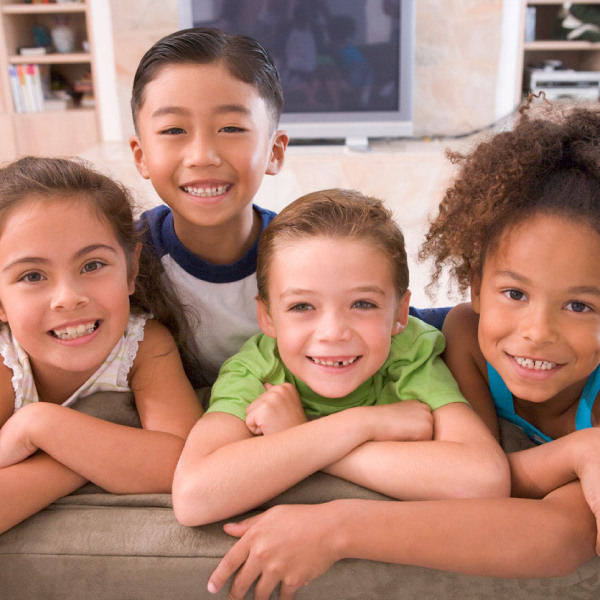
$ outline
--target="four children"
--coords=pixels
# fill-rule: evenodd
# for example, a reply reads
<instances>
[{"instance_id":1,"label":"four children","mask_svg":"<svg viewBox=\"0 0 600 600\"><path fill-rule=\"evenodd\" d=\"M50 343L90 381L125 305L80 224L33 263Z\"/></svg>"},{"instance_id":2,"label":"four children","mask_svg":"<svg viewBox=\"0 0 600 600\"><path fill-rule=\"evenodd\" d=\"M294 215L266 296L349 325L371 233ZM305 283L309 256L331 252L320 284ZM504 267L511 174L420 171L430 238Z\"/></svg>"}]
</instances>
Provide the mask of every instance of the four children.
<instances>
[{"instance_id":1,"label":"four children","mask_svg":"<svg viewBox=\"0 0 600 600\"><path fill-rule=\"evenodd\" d=\"M511 529L516 514L528 514L553 553L558 543L570 550L574 567L592 554L595 531L588 507L600 516L596 436L600 323L596 323L600 293L594 258L600 250L599 165L593 141L600 135L599 118L589 111L576 111L559 123L523 117L513 132L502 133L470 155L430 231L422 254L436 257L439 272L448 260L463 290L471 286L472 306L454 308L444 328L449 343L444 357L459 387L439 358L445 344L439 332L408 315L410 296L403 237L380 202L350 191L330 190L302 197L277 216L251 204L264 174L279 172L289 137L277 128L283 102L278 74L267 52L251 38L195 28L164 37L145 54L136 72L131 103L136 132L130 141L135 164L166 204L142 214L146 243L139 245L131 227L131 208L120 187L75 162L26 159L6 168L2 176L29 177L36 185L0 189L4 222L0 239L0 318L9 325L1 333L6 403L0 410L0 486L8 498L32 496L0 522L3 531L89 480L115 492L168 491L183 443L194 423L174 478L173 500L177 518L186 525L208 523L247 511L321 469L397 498L436 502L378 503L340 501L325 507L279 507L227 531L242 538L212 577L208 588L215 592L251 555L252 544L260 537L277 548L286 543L278 517L300 524L309 514L327 513L310 535L287 526L288 535L297 534L283 572L260 578L266 595L280 582L288 595L343 556L395 561L475 573L516 575L521 572L512 557L489 569L490 554L473 555L473 539L502 534L520 557ZM136 433L65 408L73 398L99 389L132 389L144 429ZM203 417L167 329L148 319L152 313L177 334L176 302L186 307L189 346L200 366L189 374L195 386L214 384L209 412ZM492 434L498 435L497 413L523 427L541 446L509 456L513 495L544 500L509 499L509 466ZM457 551L442 554L412 514L438 522L451 511L474 519L471 527L444 525ZM128 303L146 292L135 285L141 250L143 268L162 263L163 275L141 273L137 281L166 286L161 302ZM348 526L347 547L310 546L329 525ZM268 567L266 554L236 578L231 593L242 593ZM59 249L49 235L54 216L75 219ZM14 483L39 470L47 483L43 492ZM100 180L102 193L76 187L78 177ZM321 557L303 568L298 556L309 548ZM389 523L411 523L409 535L396 536ZM549 519L555 506L569 507L566 521ZM124 464L113 450L120 444L134 449ZM27 315L39 313L38 333L22 318ZM161 401L161 380L168 383L170 404ZM502 533L484 517L495 510ZM58 183L48 177L50 168L65 174ZM94 282L112 271L109 283ZM93 435L94 449L84 442Z\"/></svg>"}]
</instances>

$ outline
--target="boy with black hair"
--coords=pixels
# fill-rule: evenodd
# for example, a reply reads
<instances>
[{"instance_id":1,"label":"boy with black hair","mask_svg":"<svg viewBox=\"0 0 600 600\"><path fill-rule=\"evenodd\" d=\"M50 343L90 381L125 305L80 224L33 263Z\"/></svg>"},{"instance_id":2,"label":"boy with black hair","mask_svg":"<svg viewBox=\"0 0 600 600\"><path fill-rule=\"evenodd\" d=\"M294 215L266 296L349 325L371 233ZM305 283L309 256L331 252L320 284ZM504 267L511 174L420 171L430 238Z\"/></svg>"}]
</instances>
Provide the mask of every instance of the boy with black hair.
<instances>
[{"instance_id":1,"label":"boy with black hair","mask_svg":"<svg viewBox=\"0 0 600 600\"><path fill-rule=\"evenodd\" d=\"M176 32L161 39L149 49L140 62L134 80L131 103L135 133L129 140L137 169L152 185L165 204L143 213L141 221L148 226L153 245L180 300L199 314L198 319L190 318L191 346L202 372L190 374L195 387L212 384L222 363L258 330L254 299L256 295L256 261L258 238L275 214L252 204L265 173L274 175L281 169L288 140L286 132L277 129L283 105L283 96L278 73L268 52L254 39L209 28L194 28Z\"/></svg>"}]
</instances>

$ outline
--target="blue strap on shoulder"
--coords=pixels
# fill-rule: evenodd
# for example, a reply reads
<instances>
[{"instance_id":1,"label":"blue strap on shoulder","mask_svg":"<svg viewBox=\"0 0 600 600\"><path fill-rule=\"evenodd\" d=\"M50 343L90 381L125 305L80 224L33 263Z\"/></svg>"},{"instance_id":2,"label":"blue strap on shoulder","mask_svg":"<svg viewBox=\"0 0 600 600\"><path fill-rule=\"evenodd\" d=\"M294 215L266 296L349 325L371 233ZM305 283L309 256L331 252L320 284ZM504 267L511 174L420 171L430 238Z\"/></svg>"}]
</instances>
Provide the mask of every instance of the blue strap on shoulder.
<instances>
[{"instance_id":1,"label":"blue strap on shoulder","mask_svg":"<svg viewBox=\"0 0 600 600\"><path fill-rule=\"evenodd\" d=\"M593 405L600 390L600 366L598 366L589 377L580 399L576 414L576 429L579 430L592 427L592 421L591 417Z\"/></svg>"},{"instance_id":2,"label":"blue strap on shoulder","mask_svg":"<svg viewBox=\"0 0 600 600\"><path fill-rule=\"evenodd\" d=\"M512 394L496 370L487 362L488 379L490 391L492 395L498 416L507 420L517 425L535 442L539 444L553 440L527 421L515 413L514 407L514 403Z\"/></svg>"}]
</instances>

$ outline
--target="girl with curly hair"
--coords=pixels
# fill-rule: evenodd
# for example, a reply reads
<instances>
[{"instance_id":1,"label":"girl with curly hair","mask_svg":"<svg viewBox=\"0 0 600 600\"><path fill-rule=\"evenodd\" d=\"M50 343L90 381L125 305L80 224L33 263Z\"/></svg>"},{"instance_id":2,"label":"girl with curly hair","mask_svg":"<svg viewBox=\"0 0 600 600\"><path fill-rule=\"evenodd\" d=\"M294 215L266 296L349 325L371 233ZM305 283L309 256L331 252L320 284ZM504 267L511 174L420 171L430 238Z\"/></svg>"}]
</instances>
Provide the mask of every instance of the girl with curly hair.
<instances>
[{"instance_id":1,"label":"girl with curly hair","mask_svg":"<svg viewBox=\"0 0 600 600\"><path fill-rule=\"evenodd\" d=\"M448 341L445 358L464 395L499 439L498 415L516 424L538 445L509 454L513 498L441 500L425 502L377 502L362 500L340 500L315 506L279 506L243 522L226 526L226 532L241 538L211 577L209 589L217 589L243 563L231 589L234 598L257 576L281 583L287 597L342 558L359 558L416 565L471 574L502 577L551 577L568 574L594 555L595 525L600 516L600 402L595 402L600 389L600 113L585 109L545 109L541 115L533 115L528 103L513 130L498 133L466 155L450 155L461 166L453 185L448 189L421 251L421 258L434 258L434 285L447 268L462 291L470 288L472 302L452 308L443 327Z\"/></svg>"}]
</instances>

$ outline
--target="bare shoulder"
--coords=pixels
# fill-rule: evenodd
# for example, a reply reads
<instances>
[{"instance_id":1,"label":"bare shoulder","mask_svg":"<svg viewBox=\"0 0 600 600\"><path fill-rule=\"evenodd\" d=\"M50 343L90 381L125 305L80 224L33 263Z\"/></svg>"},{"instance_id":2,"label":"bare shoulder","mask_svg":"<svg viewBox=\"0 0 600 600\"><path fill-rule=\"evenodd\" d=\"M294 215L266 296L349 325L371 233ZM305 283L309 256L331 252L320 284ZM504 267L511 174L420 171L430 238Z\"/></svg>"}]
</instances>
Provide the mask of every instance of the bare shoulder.
<instances>
[{"instance_id":1,"label":"bare shoulder","mask_svg":"<svg viewBox=\"0 0 600 600\"><path fill-rule=\"evenodd\" d=\"M485 361L479 349L478 332L479 315L473 309L471 303L462 303L452 308L445 320L442 331L446 339L446 345L445 358L458 356L461 360L470 357L477 365L481 370L485 366Z\"/></svg>"},{"instance_id":2,"label":"bare shoulder","mask_svg":"<svg viewBox=\"0 0 600 600\"><path fill-rule=\"evenodd\" d=\"M164 325L158 321L150 318L145 324L143 340L140 342L139 349L147 353L158 354L162 355L176 349L176 344L172 335Z\"/></svg>"},{"instance_id":3,"label":"bare shoulder","mask_svg":"<svg viewBox=\"0 0 600 600\"><path fill-rule=\"evenodd\" d=\"M450 336L463 336L466 334L477 336L477 331L479 319L478 314L474 311L470 302L455 305L449 312L444 322L443 332L447 339Z\"/></svg>"},{"instance_id":4,"label":"bare shoulder","mask_svg":"<svg viewBox=\"0 0 600 600\"><path fill-rule=\"evenodd\" d=\"M478 328L479 318L469 303L458 305L451 310L446 319L443 330L447 343L443 358L456 380L462 393L477 413L487 425L497 439L499 436L498 423L493 402L489 390L487 379L487 363L479 348L478 335Z\"/></svg>"}]
</instances>

